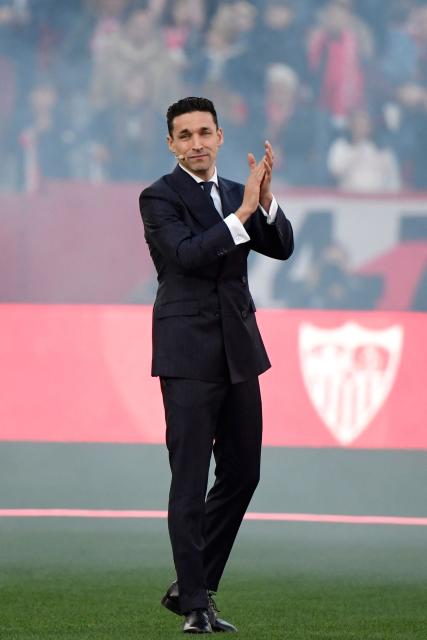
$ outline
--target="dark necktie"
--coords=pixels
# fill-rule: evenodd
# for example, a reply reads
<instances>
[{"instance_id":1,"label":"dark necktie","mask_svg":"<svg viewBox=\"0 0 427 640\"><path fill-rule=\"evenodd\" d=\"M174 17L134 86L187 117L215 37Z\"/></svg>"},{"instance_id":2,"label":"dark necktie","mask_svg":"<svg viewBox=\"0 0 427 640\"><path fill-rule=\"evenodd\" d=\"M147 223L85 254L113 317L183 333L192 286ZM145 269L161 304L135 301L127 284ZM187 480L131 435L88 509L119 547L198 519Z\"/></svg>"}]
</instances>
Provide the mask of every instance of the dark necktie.
<instances>
[{"instance_id":1,"label":"dark necktie","mask_svg":"<svg viewBox=\"0 0 427 640\"><path fill-rule=\"evenodd\" d=\"M204 181L200 183L200 184L203 190L210 196L211 196L211 193L212 187L214 183L213 181Z\"/></svg>"},{"instance_id":2,"label":"dark necktie","mask_svg":"<svg viewBox=\"0 0 427 640\"><path fill-rule=\"evenodd\" d=\"M204 182L200 182L200 185L206 194L209 196L212 203L216 210L218 211L219 215L221 215L221 213L217 208L211 194L212 187L214 183L213 181L202 181Z\"/></svg>"}]
</instances>

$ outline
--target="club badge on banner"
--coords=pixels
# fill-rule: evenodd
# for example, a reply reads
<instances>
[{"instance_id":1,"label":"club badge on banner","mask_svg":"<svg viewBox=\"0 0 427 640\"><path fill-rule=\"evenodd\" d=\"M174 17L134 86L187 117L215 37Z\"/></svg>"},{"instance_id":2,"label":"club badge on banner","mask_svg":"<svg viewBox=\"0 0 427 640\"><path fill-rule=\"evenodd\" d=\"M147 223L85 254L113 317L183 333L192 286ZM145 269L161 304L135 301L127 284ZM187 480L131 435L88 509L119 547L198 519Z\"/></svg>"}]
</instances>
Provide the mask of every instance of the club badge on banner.
<instances>
[{"instance_id":1,"label":"club badge on banner","mask_svg":"<svg viewBox=\"0 0 427 640\"><path fill-rule=\"evenodd\" d=\"M351 444L369 425L386 401L395 381L403 344L403 326L397 325L381 330L370 330L353 322L348 322L341 326L333 329L323 329L304 322L299 329L299 347L300 363L305 387L312 403L321 419L341 445Z\"/></svg>"}]
</instances>

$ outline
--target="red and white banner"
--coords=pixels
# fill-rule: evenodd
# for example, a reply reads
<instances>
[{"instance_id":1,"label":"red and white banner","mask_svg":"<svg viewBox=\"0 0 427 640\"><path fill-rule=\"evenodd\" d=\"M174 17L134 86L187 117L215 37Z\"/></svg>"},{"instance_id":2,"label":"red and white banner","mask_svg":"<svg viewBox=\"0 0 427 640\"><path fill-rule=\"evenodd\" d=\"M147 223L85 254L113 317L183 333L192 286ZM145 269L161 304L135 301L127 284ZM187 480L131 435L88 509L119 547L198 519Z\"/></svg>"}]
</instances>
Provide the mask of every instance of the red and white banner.
<instances>
[{"instance_id":1,"label":"red and white banner","mask_svg":"<svg viewBox=\"0 0 427 640\"><path fill-rule=\"evenodd\" d=\"M406 313L261 310L256 314L273 366L261 379L264 411L264 445L276 446L427 449L427 315ZM162 443L164 439L164 417L158 380L150 377L151 343L151 308L137 306L27 305L0 305L0 351L1 365L0 440L19 441L144 443Z\"/></svg>"}]
</instances>

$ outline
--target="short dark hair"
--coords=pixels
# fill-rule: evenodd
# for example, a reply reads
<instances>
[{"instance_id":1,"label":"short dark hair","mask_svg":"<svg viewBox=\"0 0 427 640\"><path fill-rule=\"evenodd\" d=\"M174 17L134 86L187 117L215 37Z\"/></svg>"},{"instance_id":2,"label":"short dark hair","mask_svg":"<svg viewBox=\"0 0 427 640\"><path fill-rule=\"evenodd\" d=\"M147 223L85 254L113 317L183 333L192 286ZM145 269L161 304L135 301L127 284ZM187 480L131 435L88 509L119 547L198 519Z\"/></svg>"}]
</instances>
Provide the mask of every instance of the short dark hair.
<instances>
[{"instance_id":1,"label":"short dark hair","mask_svg":"<svg viewBox=\"0 0 427 640\"><path fill-rule=\"evenodd\" d=\"M216 111L214 105L211 100L201 97L186 97L176 102L169 106L166 116L169 135L172 135L174 118L180 115L196 111L202 111L211 113L213 117L216 126L218 129L218 120Z\"/></svg>"}]
</instances>

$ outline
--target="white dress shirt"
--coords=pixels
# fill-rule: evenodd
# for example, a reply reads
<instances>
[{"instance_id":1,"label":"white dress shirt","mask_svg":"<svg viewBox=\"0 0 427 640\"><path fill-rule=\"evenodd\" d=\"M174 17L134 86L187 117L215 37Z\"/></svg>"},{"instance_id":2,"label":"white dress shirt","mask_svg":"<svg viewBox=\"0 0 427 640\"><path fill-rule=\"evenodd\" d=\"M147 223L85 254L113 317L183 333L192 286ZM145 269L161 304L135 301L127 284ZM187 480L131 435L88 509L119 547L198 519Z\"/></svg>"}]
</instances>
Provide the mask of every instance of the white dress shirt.
<instances>
[{"instance_id":1,"label":"white dress shirt","mask_svg":"<svg viewBox=\"0 0 427 640\"><path fill-rule=\"evenodd\" d=\"M223 217L222 205L220 197L217 170L215 167L213 175L207 180L213 183L210 195L219 214L223 219L224 223L228 226L230 232L236 245L250 241L250 237L238 217L233 212L224 218ZM277 215L278 205L274 195L268 213L260 204L259 207L266 218L267 224L273 224ZM179 166L193 178L198 183L206 182L205 181L185 168L180 162Z\"/></svg>"}]
</instances>

